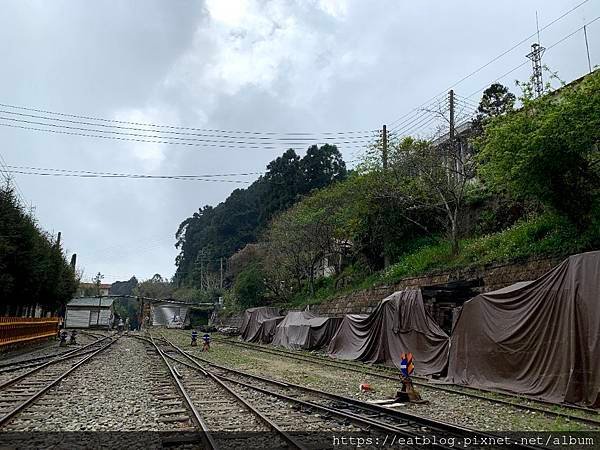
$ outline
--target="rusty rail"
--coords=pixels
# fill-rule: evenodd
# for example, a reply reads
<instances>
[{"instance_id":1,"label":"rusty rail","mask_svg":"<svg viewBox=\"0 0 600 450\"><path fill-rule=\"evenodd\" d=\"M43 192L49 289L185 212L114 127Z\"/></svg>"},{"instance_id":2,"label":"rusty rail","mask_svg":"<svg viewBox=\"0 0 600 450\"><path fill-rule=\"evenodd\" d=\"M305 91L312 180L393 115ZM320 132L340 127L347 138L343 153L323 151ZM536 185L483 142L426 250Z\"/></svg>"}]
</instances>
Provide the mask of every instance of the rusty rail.
<instances>
[{"instance_id":1,"label":"rusty rail","mask_svg":"<svg viewBox=\"0 0 600 450\"><path fill-rule=\"evenodd\" d=\"M8 345L21 343L56 336L58 330L59 318L55 317L47 318L34 318L12 317L0 317L0 347Z\"/></svg>"}]
</instances>

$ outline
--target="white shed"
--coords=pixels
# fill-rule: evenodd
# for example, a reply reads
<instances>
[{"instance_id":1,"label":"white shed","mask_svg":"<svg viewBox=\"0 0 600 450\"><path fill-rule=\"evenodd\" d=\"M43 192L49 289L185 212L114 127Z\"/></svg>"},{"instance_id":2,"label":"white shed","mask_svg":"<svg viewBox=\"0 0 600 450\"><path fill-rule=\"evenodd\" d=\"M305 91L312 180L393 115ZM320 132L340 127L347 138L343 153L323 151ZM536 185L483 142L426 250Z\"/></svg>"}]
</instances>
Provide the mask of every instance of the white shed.
<instances>
[{"instance_id":1,"label":"white shed","mask_svg":"<svg viewBox=\"0 0 600 450\"><path fill-rule=\"evenodd\" d=\"M85 297L73 299L66 305L65 328L111 328L114 318L113 309L114 298L100 297Z\"/></svg>"}]
</instances>

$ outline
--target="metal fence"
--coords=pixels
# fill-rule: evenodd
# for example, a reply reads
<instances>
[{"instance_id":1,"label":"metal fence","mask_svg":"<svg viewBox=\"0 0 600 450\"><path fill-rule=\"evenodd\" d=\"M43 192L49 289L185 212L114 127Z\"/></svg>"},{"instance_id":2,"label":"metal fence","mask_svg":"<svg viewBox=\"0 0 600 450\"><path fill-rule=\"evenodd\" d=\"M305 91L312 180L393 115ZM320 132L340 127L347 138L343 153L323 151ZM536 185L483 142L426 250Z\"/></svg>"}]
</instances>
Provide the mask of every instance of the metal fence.
<instances>
[{"instance_id":1,"label":"metal fence","mask_svg":"<svg viewBox=\"0 0 600 450\"><path fill-rule=\"evenodd\" d=\"M59 319L57 317L45 318L0 317L0 347L8 345L31 341L51 337L57 335Z\"/></svg>"}]
</instances>

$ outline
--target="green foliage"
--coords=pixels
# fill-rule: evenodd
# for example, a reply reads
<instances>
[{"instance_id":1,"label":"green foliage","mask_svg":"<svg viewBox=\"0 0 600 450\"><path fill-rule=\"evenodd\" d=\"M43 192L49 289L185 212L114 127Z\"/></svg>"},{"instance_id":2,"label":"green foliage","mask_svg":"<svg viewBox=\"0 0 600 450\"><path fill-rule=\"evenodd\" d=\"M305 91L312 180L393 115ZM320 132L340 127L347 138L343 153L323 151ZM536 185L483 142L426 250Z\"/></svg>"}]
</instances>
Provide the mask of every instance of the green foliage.
<instances>
[{"instance_id":1,"label":"green foliage","mask_svg":"<svg viewBox=\"0 0 600 450\"><path fill-rule=\"evenodd\" d=\"M435 271L440 271L514 261L528 258L533 256L566 255L596 248L600 243L600 223L582 235L569 221L557 214L546 213L530 220L522 220L502 232L461 240L462 252L454 257L449 253L450 243L446 240L440 240L434 244L424 246L415 252L408 254L381 275L380 282L393 283L404 277L423 275Z\"/></svg>"},{"instance_id":2,"label":"green foliage","mask_svg":"<svg viewBox=\"0 0 600 450\"><path fill-rule=\"evenodd\" d=\"M117 281L112 283L110 289L110 295L133 295L133 290L138 286L138 282L137 277L133 276L127 281Z\"/></svg>"},{"instance_id":3,"label":"green foliage","mask_svg":"<svg viewBox=\"0 0 600 450\"><path fill-rule=\"evenodd\" d=\"M116 315L124 320L129 317L131 329L137 329L139 325L140 304L136 299L130 298L117 298L113 304L114 310Z\"/></svg>"},{"instance_id":4,"label":"green foliage","mask_svg":"<svg viewBox=\"0 0 600 450\"><path fill-rule=\"evenodd\" d=\"M472 123L473 130L475 134L481 134L483 130L483 125L488 122L492 118L503 115L513 110L516 99L515 95L509 92L508 88L499 83L494 83L484 91L477 110L477 114Z\"/></svg>"},{"instance_id":5,"label":"green foliage","mask_svg":"<svg viewBox=\"0 0 600 450\"><path fill-rule=\"evenodd\" d=\"M518 199L530 199L538 201L566 216L581 229L589 225L592 219L590 213L594 202L598 195L600 183L600 154L598 146L600 139L600 72L596 71L580 82L534 100L523 98L524 105L521 110L493 119L485 128L485 135L476 143L480 150L479 161L479 172L485 181L499 191L506 189L510 195Z\"/></svg>"},{"instance_id":6,"label":"green foliage","mask_svg":"<svg viewBox=\"0 0 600 450\"><path fill-rule=\"evenodd\" d=\"M163 279L160 274L155 274L152 278L139 283L136 288L133 289L133 295L156 299L167 299L171 298L175 288L174 284L167 279Z\"/></svg>"},{"instance_id":7,"label":"green foliage","mask_svg":"<svg viewBox=\"0 0 600 450\"><path fill-rule=\"evenodd\" d=\"M73 296L77 288L78 280L74 271L68 263L60 245L50 236L39 228L32 216L26 213L15 197L11 187L7 185L0 189L0 306L4 307L4 312L10 314L19 314L21 307L38 304L48 311L57 311Z\"/></svg>"},{"instance_id":8,"label":"green foliage","mask_svg":"<svg viewBox=\"0 0 600 450\"><path fill-rule=\"evenodd\" d=\"M204 278L207 272L217 273L220 269L220 257L227 258L250 243L256 242L259 236L273 216L291 206L313 190L326 186L335 181L344 179L347 175L346 168L340 153L334 145L311 146L302 159L291 149L271 162L267 167L267 173L256 181L246 189L237 189L222 203L215 207L205 206L181 223L176 233L177 247L181 250L176 260L177 270L175 277L177 284L199 287L205 284Z\"/></svg>"},{"instance_id":9,"label":"green foliage","mask_svg":"<svg viewBox=\"0 0 600 450\"><path fill-rule=\"evenodd\" d=\"M264 277L259 267L255 265L251 265L241 272L236 279L234 286L235 295L239 304L244 308L246 308L259 305L263 303L265 292Z\"/></svg>"}]
</instances>

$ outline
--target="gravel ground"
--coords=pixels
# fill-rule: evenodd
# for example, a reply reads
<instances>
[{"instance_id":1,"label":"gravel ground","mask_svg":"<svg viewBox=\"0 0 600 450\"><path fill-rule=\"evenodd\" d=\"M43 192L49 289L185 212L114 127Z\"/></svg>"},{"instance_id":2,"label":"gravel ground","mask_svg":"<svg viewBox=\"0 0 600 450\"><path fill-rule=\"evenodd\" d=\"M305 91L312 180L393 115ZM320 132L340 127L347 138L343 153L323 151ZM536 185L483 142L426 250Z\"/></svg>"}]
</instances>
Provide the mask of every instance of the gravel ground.
<instances>
[{"instance_id":1,"label":"gravel ground","mask_svg":"<svg viewBox=\"0 0 600 450\"><path fill-rule=\"evenodd\" d=\"M68 431L146 431L165 429L158 421L160 405L152 390L157 369L156 361L148 356L142 342L130 337L124 337L107 349L79 368L6 426L5 430ZM173 396L177 394L173 386Z\"/></svg>"},{"instance_id":2,"label":"gravel ground","mask_svg":"<svg viewBox=\"0 0 600 450\"><path fill-rule=\"evenodd\" d=\"M199 347L189 347L192 351L209 360L231 367L278 380L291 382L365 400L391 398L401 386L391 381L387 381L368 375L336 368L318 365L244 348L212 342L210 353L202 353ZM408 412L482 431L567 431L591 429L599 429L586 424L561 418L552 418L539 413L526 411L487 401L419 386L418 389L424 399L430 402L426 405L410 404L402 407ZM189 345L189 332L169 330L164 334L186 349ZM359 385L366 381L374 387L375 392L366 395L359 392Z\"/></svg>"}]
</instances>

